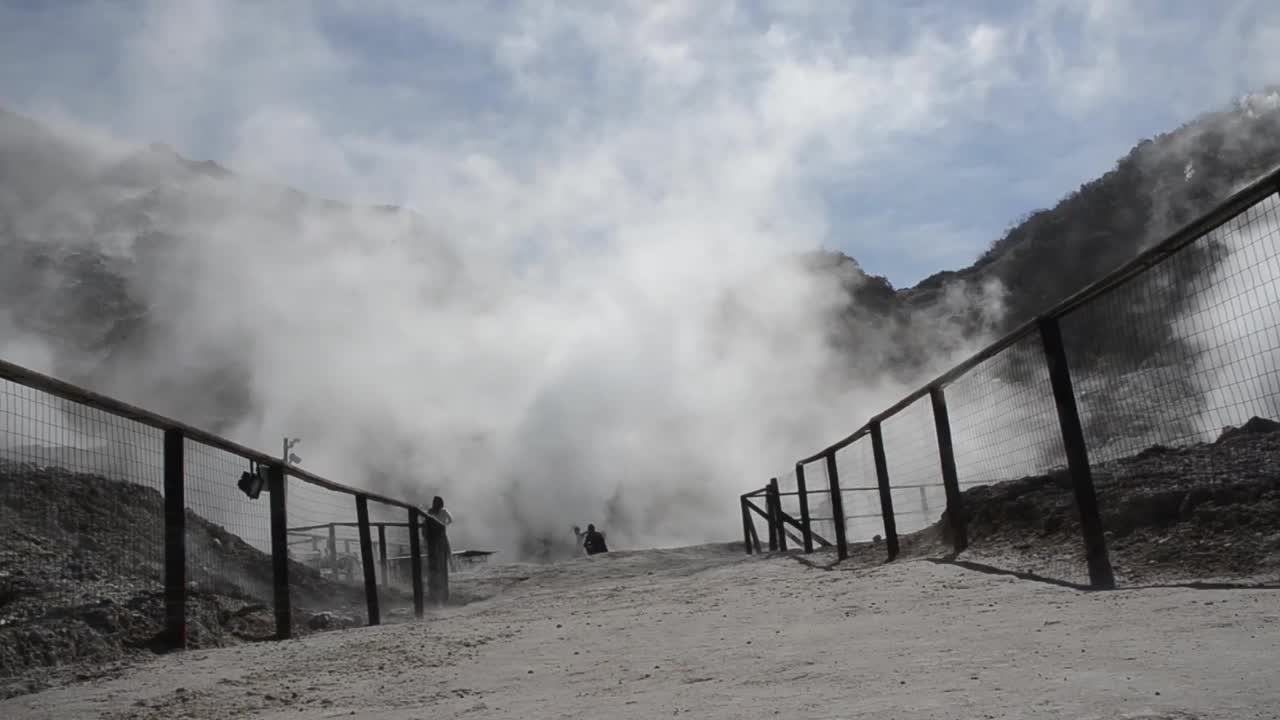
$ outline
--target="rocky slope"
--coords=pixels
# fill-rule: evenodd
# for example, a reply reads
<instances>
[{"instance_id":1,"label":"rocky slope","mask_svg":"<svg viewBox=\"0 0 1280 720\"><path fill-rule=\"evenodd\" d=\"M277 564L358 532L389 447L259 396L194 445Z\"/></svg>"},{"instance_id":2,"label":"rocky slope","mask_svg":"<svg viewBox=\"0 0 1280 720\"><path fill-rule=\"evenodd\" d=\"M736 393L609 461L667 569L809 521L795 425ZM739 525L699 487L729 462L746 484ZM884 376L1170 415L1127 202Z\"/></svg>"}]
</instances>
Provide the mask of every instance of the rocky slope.
<instances>
[{"instance_id":1,"label":"rocky slope","mask_svg":"<svg viewBox=\"0 0 1280 720\"><path fill-rule=\"evenodd\" d=\"M1093 465L1093 476L1109 550L1118 583L1129 586L1155 583L1215 581L1244 583L1273 582L1280 579L1280 423L1256 417L1238 428L1227 428L1216 441L1173 448L1155 445L1137 454ZM959 559L1068 582L1088 584L1078 513L1069 475L1064 469L1049 473L969 488L962 494L969 521L970 548ZM949 544L944 520L903 540L904 555L938 556ZM859 548L860 557L884 556L881 549Z\"/></svg>"},{"instance_id":2,"label":"rocky slope","mask_svg":"<svg viewBox=\"0 0 1280 720\"><path fill-rule=\"evenodd\" d=\"M163 495L151 487L51 467L0 461L0 695L36 687L49 672L76 673L138 653L161 649L165 612L163 597ZM270 638L274 633L270 556L188 508L189 646L204 648ZM363 585L330 580L311 567L291 561L290 580L296 633L364 624L365 604ZM380 590L384 616L390 619L411 613L411 594L395 586ZM453 599L462 603L469 599L465 589Z\"/></svg>"}]
</instances>

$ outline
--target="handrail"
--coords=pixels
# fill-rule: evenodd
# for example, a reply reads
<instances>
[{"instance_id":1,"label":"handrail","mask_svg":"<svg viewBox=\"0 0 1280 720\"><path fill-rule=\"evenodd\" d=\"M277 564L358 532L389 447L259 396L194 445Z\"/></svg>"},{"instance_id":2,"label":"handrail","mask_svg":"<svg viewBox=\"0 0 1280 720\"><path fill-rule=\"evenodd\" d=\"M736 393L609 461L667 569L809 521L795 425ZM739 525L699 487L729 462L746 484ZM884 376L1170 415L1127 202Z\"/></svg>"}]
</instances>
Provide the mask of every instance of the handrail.
<instances>
[{"instance_id":1,"label":"handrail","mask_svg":"<svg viewBox=\"0 0 1280 720\"><path fill-rule=\"evenodd\" d=\"M355 496L363 496L373 501L406 509L417 509L415 505L335 482L292 465L284 464L281 458L271 456L228 439L144 409L0 359L0 379L5 379L74 402L101 410L164 431L177 430L186 438L230 453L262 465L283 467L284 472L304 482L330 490Z\"/></svg>"},{"instance_id":2,"label":"handrail","mask_svg":"<svg viewBox=\"0 0 1280 720\"><path fill-rule=\"evenodd\" d=\"M1231 196L1206 214L1185 225L1161 242L1138 255L1103 277L1057 303L1032 320L1027 321L873 417L852 434L801 460L798 464L808 464L846 447L867 433L873 424L886 420L929 394L931 388L944 388L979 364L993 357L1033 332L1043 318L1059 318L1129 280L1246 211L1280 190L1280 168L1276 168Z\"/></svg>"}]
</instances>

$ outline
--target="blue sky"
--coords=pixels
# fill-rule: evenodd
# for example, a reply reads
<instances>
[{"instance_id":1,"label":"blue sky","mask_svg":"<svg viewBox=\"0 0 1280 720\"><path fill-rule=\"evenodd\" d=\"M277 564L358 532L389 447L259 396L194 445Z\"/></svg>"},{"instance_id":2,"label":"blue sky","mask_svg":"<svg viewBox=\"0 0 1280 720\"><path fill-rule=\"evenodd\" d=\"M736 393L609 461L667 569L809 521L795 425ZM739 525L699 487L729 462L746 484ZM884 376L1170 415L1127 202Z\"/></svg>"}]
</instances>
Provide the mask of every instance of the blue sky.
<instances>
[{"instance_id":1,"label":"blue sky","mask_svg":"<svg viewBox=\"0 0 1280 720\"><path fill-rule=\"evenodd\" d=\"M900 286L968 263L1020 215L1047 205L1106 170L1135 143L1280 79L1280 4L1259 1L1030 0L1026 2L710 2L425 2L414 0L242 3L208 0L137 2L0 0L0 105L135 140L168 142L184 153L333 197L412 206L455 231L542 243L553 251L626 234L626 218L672 211L671 223L736 212L782 246L839 248Z\"/></svg>"}]
</instances>

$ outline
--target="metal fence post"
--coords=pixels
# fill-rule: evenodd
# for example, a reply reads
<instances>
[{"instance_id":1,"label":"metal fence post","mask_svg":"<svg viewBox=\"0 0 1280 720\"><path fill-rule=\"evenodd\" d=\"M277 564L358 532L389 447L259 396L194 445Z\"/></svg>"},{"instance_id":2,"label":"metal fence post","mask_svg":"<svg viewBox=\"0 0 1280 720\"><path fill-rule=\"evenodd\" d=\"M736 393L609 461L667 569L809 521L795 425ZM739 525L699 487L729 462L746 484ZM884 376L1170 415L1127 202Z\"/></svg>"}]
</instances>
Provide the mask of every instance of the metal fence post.
<instances>
[{"instance_id":1,"label":"metal fence post","mask_svg":"<svg viewBox=\"0 0 1280 720\"><path fill-rule=\"evenodd\" d=\"M1075 398L1063 340L1058 320L1053 317L1039 318L1038 324L1056 405L1069 470L1079 513L1091 584L1094 588L1113 588L1115 584L1113 569L1110 562L1090 467L1087 448Z\"/></svg>"},{"instance_id":2,"label":"metal fence post","mask_svg":"<svg viewBox=\"0 0 1280 720\"><path fill-rule=\"evenodd\" d=\"M842 496L834 450L825 456L830 490L833 519L835 530L838 559L843 560L848 558L848 546L846 536L845 517Z\"/></svg>"},{"instance_id":3,"label":"metal fence post","mask_svg":"<svg viewBox=\"0 0 1280 720\"><path fill-rule=\"evenodd\" d=\"M886 458L883 441L881 423L877 421L870 424L870 429L880 502L887 549L887 557L889 561L895 560L899 553L899 542Z\"/></svg>"},{"instance_id":4,"label":"metal fence post","mask_svg":"<svg viewBox=\"0 0 1280 720\"><path fill-rule=\"evenodd\" d=\"M783 517L783 512L781 504L781 497L777 478L771 478L769 486L773 504L773 515L777 529L778 549L784 552L788 550L787 543L786 526Z\"/></svg>"},{"instance_id":5,"label":"metal fence post","mask_svg":"<svg viewBox=\"0 0 1280 720\"><path fill-rule=\"evenodd\" d=\"M929 389L932 406L943 481L946 499L946 513L954 551L958 554L968 548L967 521L963 504L963 496L959 486L947 406L944 389L936 386Z\"/></svg>"},{"instance_id":6,"label":"metal fence post","mask_svg":"<svg viewBox=\"0 0 1280 720\"><path fill-rule=\"evenodd\" d=\"M166 631L168 644L175 649L184 649L186 644L186 522L184 476L184 435L180 430L165 430L163 442L164 517L164 592L166 612Z\"/></svg>"},{"instance_id":7,"label":"metal fence post","mask_svg":"<svg viewBox=\"0 0 1280 720\"><path fill-rule=\"evenodd\" d=\"M270 527L273 576L273 600L277 639L286 639L291 637L292 625L288 562L287 503L286 489L287 485L283 466L273 464L268 467L268 488L270 511Z\"/></svg>"},{"instance_id":8,"label":"metal fence post","mask_svg":"<svg viewBox=\"0 0 1280 720\"><path fill-rule=\"evenodd\" d=\"M748 507L746 495L740 496L740 507L742 515L745 551L748 555L753 554L752 533L752 521Z\"/></svg>"},{"instance_id":9,"label":"metal fence post","mask_svg":"<svg viewBox=\"0 0 1280 720\"><path fill-rule=\"evenodd\" d=\"M417 508L408 509L409 524L411 580L415 617L421 618L424 614L424 597L423 574L421 551L421 540L418 513Z\"/></svg>"},{"instance_id":10,"label":"metal fence post","mask_svg":"<svg viewBox=\"0 0 1280 720\"><path fill-rule=\"evenodd\" d=\"M807 487L803 464L796 464L797 489L799 494L799 504L800 508L804 553L813 553L813 540Z\"/></svg>"},{"instance_id":11,"label":"metal fence post","mask_svg":"<svg viewBox=\"0 0 1280 720\"><path fill-rule=\"evenodd\" d=\"M369 624L371 626L380 625L380 612L377 582L368 511L368 498L364 495L356 495L357 518L359 534L359 541Z\"/></svg>"}]
</instances>

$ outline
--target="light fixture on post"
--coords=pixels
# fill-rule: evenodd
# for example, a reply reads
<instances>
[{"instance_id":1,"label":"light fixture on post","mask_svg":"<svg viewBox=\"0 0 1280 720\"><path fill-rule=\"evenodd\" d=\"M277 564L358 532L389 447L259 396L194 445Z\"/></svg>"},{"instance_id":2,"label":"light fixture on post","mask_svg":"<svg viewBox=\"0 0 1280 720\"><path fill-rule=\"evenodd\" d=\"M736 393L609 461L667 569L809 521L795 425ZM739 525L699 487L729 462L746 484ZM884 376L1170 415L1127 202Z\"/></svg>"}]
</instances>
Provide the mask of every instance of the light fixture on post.
<instances>
[{"instance_id":1,"label":"light fixture on post","mask_svg":"<svg viewBox=\"0 0 1280 720\"><path fill-rule=\"evenodd\" d=\"M255 467L251 464L251 470L243 472L237 484L240 490L251 499L258 499L265 484L264 468L260 466Z\"/></svg>"},{"instance_id":2,"label":"light fixture on post","mask_svg":"<svg viewBox=\"0 0 1280 720\"><path fill-rule=\"evenodd\" d=\"M290 452L290 449L301 442L301 438L293 438L291 439L286 436L283 441L282 459L285 465L296 464L300 463L302 458L297 455Z\"/></svg>"}]
</instances>

